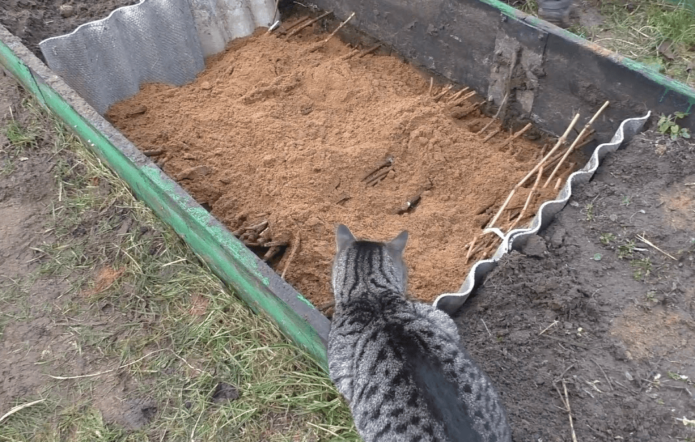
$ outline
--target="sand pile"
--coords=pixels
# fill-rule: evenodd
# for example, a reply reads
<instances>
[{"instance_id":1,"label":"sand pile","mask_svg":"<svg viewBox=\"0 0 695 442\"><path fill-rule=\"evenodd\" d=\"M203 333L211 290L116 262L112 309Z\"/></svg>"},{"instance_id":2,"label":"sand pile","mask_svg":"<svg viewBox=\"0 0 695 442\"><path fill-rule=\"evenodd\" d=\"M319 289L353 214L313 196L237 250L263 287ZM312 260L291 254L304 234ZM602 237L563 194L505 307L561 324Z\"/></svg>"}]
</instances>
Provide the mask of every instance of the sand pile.
<instances>
[{"instance_id":1,"label":"sand pile","mask_svg":"<svg viewBox=\"0 0 695 442\"><path fill-rule=\"evenodd\" d=\"M192 84L179 88L158 84L147 85L137 96L113 106L107 117L142 150L148 152L201 203L209 205L213 214L252 246L269 242L277 245L269 262L281 273L293 244L299 245L285 278L317 306L331 300L330 267L334 251L333 229L338 222L348 225L357 236L387 240L406 228L411 234L406 256L410 269L410 295L429 302L439 294L458 290L475 259L483 258L481 250L466 263L466 245L481 231L513 187L539 160L541 146L521 138L503 148L508 133L504 131L486 142L476 132L490 120L476 110L459 120L475 104L476 97L454 106L453 90L438 101L433 98L442 88L436 86L429 95L430 80L396 57L380 55L346 58L352 49L335 38L319 50L310 51L323 36L310 31L288 39L258 35L234 43L226 52L207 60L207 67ZM502 218L502 227L517 216L530 189L521 189ZM368 184L362 179L390 156L394 161L384 178ZM534 198L528 220L542 201L555 196L556 190L546 189ZM422 197L414 210L399 214L397 210L418 193ZM267 253L268 247L256 247L259 254ZM254 232L243 229L260 225Z\"/></svg>"}]
</instances>

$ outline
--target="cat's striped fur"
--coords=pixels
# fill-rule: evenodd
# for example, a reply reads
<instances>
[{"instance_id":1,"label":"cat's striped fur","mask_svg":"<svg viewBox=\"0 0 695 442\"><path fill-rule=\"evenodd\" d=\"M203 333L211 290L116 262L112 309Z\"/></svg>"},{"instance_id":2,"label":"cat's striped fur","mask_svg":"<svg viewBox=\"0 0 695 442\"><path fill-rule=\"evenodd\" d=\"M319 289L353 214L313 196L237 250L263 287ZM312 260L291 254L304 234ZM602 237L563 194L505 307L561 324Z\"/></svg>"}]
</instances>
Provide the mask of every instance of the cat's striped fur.
<instances>
[{"instance_id":1,"label":"cat's striped fur","mask_svg":"<svg viewBox=\"0 0 695 442\"><path fill-rule=\"evenodd\" d=\"M334 262L332 283L335 297L335 309L328 344L328 360L331 379L349 403L357 429L365 442L392 441L511 442L511 432L498 395L488 379L462 347L456 326L450 317L432 306L406 300L407 269L402 258L407 239L407 232L402 233L389 243L381 243L356 240L347 227L340 225L337 231L337 254Z\"/></svg>"}]
</instances>

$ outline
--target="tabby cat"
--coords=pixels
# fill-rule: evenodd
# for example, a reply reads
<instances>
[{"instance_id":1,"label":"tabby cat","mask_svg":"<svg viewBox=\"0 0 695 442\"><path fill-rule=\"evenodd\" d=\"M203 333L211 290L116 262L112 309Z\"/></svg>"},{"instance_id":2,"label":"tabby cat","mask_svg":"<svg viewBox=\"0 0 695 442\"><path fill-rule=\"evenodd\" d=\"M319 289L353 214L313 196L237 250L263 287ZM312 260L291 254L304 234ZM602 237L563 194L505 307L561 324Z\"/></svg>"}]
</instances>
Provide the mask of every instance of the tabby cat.
<instances>
[{"instance_id":1,"label":"tabby cat","mask_svg":"<svg viewBox=\"0 0 695 442\"><path fill-rule=\"evenodd\" d=\"M335 308L328 344L328 360L331 379L348 402L358 431L365 442L389 441L511 442L511 431L499 397L489 380L462 347L456 326L448 315L432 306L406 299L407 270L403 259L408 233L404 231L388 243L357 240L346 226L340 225L336 231L337 253L333 266L332 282L335 299Z\"/></svg>"}]
</instances>

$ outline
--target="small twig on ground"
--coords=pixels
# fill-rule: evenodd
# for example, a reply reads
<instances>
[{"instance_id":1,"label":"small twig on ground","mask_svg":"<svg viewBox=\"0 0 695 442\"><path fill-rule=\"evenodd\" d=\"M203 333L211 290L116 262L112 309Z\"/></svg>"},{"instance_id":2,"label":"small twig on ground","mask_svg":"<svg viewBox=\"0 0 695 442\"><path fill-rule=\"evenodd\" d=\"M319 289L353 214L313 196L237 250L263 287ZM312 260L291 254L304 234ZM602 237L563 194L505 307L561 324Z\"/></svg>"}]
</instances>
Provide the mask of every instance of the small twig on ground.
<instances>
[{"instance_id":1,"label":"small twig on ground","mask_svg":"<svg viewBox=\"0 0 695 442\"><path fill-rule=\"evenodd\" d=\"M298 230L292 243L292 247L287 261L281 275L281 279L285 280L285 276L288 269L300 245L300 236Z\"/></svg>"},{"instance_id":2,"label":"small twig on ground","mask_svg":"<svg viewBox=\"0 0 695 442\"><path fill-rule=\"evenodd\" d=\"M563 179L562 177L558 177L556 184L554 187L554 190L558 190L563 181Z\"/></svg>"},{"instance_id":3,"label":"small twig on ground","mask_svg":"<svg viewBox=\"0 0 695 442\"><path fill-rule=\"evenodd\" d=\"M536 191L542 175L543 173L543 165L538 170L538 174L533 186L530 191L528 195L524 205L519 215L506 231L510 232L523 218Z\"/></svg>"},{"instance_id":4,"label":"small twig on ground","mask_svg":"<svg viewBox=\"0 0 695 442\"><path fill-rule=\"evenodd\" d=\"M19 411L23 410L32 406L33 405L39 404L46 401L46 399L39 399L39 400L20 405L18 405L9 409L11 410L4 414L0 417L0 423L6 419Z\"/></svg>"},{"instance_id":5,"label":"small twig on ground","mask_svg":"<svg viewBox=\"0 0 695 442\"><path fill-rule=\"evenodd\" d=\"M138 359L127 364L125 364L113 369L103 371L85 375L69 376L59 376L47 375L54 379L61 380L65 380L85 378L94 377L110 373L135 364L141 361L154 354L167 350L168 349L160 349L149 353Z\"/></svg>"},{"instance_id":6,"label":"small twig on ground","mask_svg":"<svg viewBox=\"0 0 695 442\"><path fill-rule=\"evenodd\" d=\"M351 52L341 57L342 60L346 60L350 59L359 53L359 49L353 49Z\"/></svg>"},{"instance_id":7,"label":"small twig on ground","mask_svg":"<svg viewBox=\"0 0 695 442\"><path fill-rule=\"evenodd\" d=\"M648 240L642 235L636 235L637 239L665 255L673 260L677 261L677 259L671 255L661 249Z\"/></svg>"},{"instance_id":8,"label":"small twig on ground","mask_svg":"<svg viewBox=\"0 0 695 442\"><path fill-rule=\"evenodd\" d=\"M164 149L160 148L156 148L158 149L145 150L141 152L144 154L144 155L149 157L154 156L158 156L164 153Z\"/></svg>"},{"instance_id":9,"label":"small twig on ground","mask_svg":"<svg viewBox=\"0 0 695 442\"><path fill-rule=\"evenodd\" d=\"M492 337L492 335L485 322L484 319L481 318L481 320L486 330L490 337Z\"/></svg>"},{"instance_id":10,"label":"small twig on ground","mask_svg":"<svg viewBox=\"0 0 695 442\"><path fill-rule=\"evenodd\" d=\"M431 77L430 80L429 88L428 92L428 96L432 96L431 95L433 87L433 77Z\"/></svg>"},{"instance_id":11,"label":"small twig on ground","mask_svg":"<svg viewBox=\"0 0 695 442\"><path fill-rule=\"evenodd\" d=\"M612 391L614 390L614 388L610 380L601 366L594 360L592 360L599 368L602 373L604 376L609 386Z\"/></svg>"},{"instance_id":12,"label":"small twig on ground","mask_svg":"<svg viewBox=\"0 0 695 442\"><path fill-rule=\"evenodd\" d=\"M352 12L350 16L335 29L326 39L321 42L321 44L325 44L336 35L338 31L344 27L354 16L356 12Z\"/></svg>"},{"instance_id":13,"label":"small twig on ground","mask_svg":"<svg viewBox=\"0 0 695 442\"><path fill-rule=\"evenodd\" d=\"M478 93L475 91L471 91L455 101L455 103L452 99L452 103L450 105L451 107L455 107L460 105L464 103L469 99L476 95Z\"/></svg>"},{"instance_id":14,"label":"small twig on ground","mask_svg":"<svg viewBox=\"0 0 695 442\"><path fill-rule=\"evenodd\" d=\"M492 132L483 139L483 143L485 143L498 134L503 130L500 127Z\"/></svg>"},{"instance_id":15,"label":"small twig on ground","mask_svg":"<svg viewBox=\"0 0 695 442\"><path fill-rule=\"evenodd\" d=\"M451 97L446 101L451 102L458 99L460 96L470 89L469 87L464 87L464 88L457 92Z\"/></svg>"},{"instance_id":16,"label":"small twig on ground","mask_svg":"<svg viewBox=\"0 0 695 442\"><path fill-rule=\"evenodd\" d=\"M453 85L448 85L447 87L443 89L440 93L433 98L434 102L437 102L449 92L453 87Z\"/></svg>"},{"instance_id":17,"label":"small twig on ground","mask_svg":"<svg viewBox=\"0 0 695 442\"><path fill-rule=\"evenodd\" d=\"M383 179L385 179L388 174L392 169L391 165L378 173L369 179L366 183L367 187L371 185L373 187L380 183Z\"/></svg>"},{"instance_id":18,"label":"small twig on ground","mask_svg":"<svg viewBox=\"0 0 695 442\"><path fill-rule=\"evenodd\" d=\"M386 168L390 169L393 165L395 160L393 156L389 154L385 159L372 170L368 173L364 175L361 181L367 181L368 185L370 181L374 180L376 175L379 175L378 172L383 169Z\"/></svg>"},{"instance_id":19,"label":"small twig on ground","mask_svg":"<svg viewBox=\"0 0 695 442\"><path fill-rule=\"evenodd\" d=\"M541 335L551 328L559 323L559 322L560 321L554 320L551 324L540 332L539 335Z\"/></svg>"},{"instance_id":20,"label":"small twig on ground","mask_svg":"<svg viewBox=\"0 0 695 442\"><path fill-rule=\"evenodd\" d=\"M362 52L358 57L358 58L362 58L369 54L373 53L381 47L381 44L378 44Z\"/></svg>"},{"instance_id":21,"label":"small twig on ground","mask_svg":"<svg viewBox=\"0 0 695 442\"><path fill-rule=\"evenodd\" d=\"M474 239L470 242L468 247L468 251L465 258L465 263L463 264L467 264L473 252L474 248L475 245L480 235L478 235L474 237Z\"/></svg>"},{"instance_id":22,"label":"small twig on ground","mask_svg":"<svg viewBox=\"0 0 695 442\"><path fill-rule=\"evenodd\" d=\"M41 399L39 400L38 400L21 405L16 406L12 408L6 413L2 416L0 418L0 423L1 423L6 419L12 415L24 409L37 404L41 403L45 401L45 399Z\"/></svg>"},{"instance_id":23,"label":"small twig on ground","mask_svg":"<svg viewBox=\"0 0 695 442\"><path fill-rule=\"evenodd\" d=\"M405 213L411 210L419 203L424 192L430 190L433 186L431 180L429 184L419 189L417 193L406 201L404 205L397 209L396 213L400 215Z\"/></svg>"},{"instance_id":24,"label":"small twig on ground","mask_svg":"<svg viewBox=\"0 0 695 442\"><path fill-rule=\"evenodd\" d=\"M579 134L575 140L570 146L565 153L548 178L546 182L543 187L547 187L563 163L569 155L573 152L575 148L579 143L584 141L584 137L591 128L591 126L601 114L608 106L610 102L606 101L603 105L586 124Z\"/></svg>"},{"instance_id":25,"label":"small twig on ground","mask_svg":"<svg viewBox=\"0 0 695 442\"><path fill-rule=\"evenodd\" d=\"M507 100L509 95L507 93L503 98L501 103L500 104L496 113L488 123L480 130L476 133L479 135L486 131L496 120L500 113Z\"/></svg>"},{"instance_id":26,"label":"small twig on ground","mask_svg":"<svg viewBox=\"0 0 695 442\"><path fill-rule=\"evenodd\" d=\"M558 140L555 145L526 176L519 181L514 187L503 204L488 225L487 228L493 227L511 200L517 189L523 185L530 177L534 175L537 171L555 152L565 141L567 137L579 118L579 114L576 114L563 135Z\"/></svg>"},{"instance_id":27,"label":"small twig on ground","mask_svg":"<svg viewBox=\"0 0 695 442\"><path fill-rule=\"evenodd\" d=\"M293 31L287 35L288 39L293 36L300 32L307 27L312 25L321 19L333 13L333 11L329 11L325 13L311 20L310 20L298 27Z\"/></svg>"},{"instance_id":28,"label":"small twig on ground","mask_svg":"<svg viewBox=\"0 0 695 442\"><path fill-rule=\"evenodd\" d=\"M452 118L460 119L465 117L480 107L484 102L478 102L467 108L462 110L456 110L452 111L450 115L451 115Z\"/></svg>"},{"instance_id":29,"label":"small twig on ground","mask_svg":"<svg viewBox=\"0 0 695 442\"><path fill-rule=\"evenodd\" d=\"M501 147L502 148L504 148L510 143L518 138L526 132L532 127L532 123L528 123L526 126L505 140Z\"/></svg>"},{"instance_id":30,"label":"small twig on ground","mask_svg":"<svg viewBox=\"0 0 695 442\"><path fill-rule=\"evenodd\" d=\"M564 391L565 399L566 406L569 417L570 425L571 429L572 439L573 442L577 442L577 438L575 433L570 405L568 394L565 382L563 378L562 383Z\"/></svg>"},{"instance_id":31,"label":"small twig on ground","mask_svg":"<svg viewBox=\"0 0 695 442\"><path fill-rule=\"evenodd\" d=\"M284 32L286 33L288 32L297 26L301 24L306 22L310 17L309 16L305 16L303 17L302 17L286 28Z\"/></svg>"}]
</instances>

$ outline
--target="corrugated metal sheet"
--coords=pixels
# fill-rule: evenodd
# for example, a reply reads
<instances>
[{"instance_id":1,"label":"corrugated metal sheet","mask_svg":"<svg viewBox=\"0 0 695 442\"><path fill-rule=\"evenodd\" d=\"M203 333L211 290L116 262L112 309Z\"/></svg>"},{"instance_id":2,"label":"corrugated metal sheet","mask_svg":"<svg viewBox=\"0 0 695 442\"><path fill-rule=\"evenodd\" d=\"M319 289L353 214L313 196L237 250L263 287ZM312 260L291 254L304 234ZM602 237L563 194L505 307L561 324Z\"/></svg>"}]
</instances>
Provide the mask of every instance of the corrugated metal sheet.
<instances>
[{"instance_id":1,"label":"corrugated metal sheet","mask_svg":"<svg viewBox=\"0 0 695 442\"><path fill-rule=\"evenodd\" d=\"M39 45L49 67L102 115L113 104L137 93L143 83L159 82L180 86L194 80L197 74L204 69L204 57L223 51L229 41L252 34L257 27L271 25L276 6L272 0L143 0L139 4L116 9L107 18L82 25L70 34L46 39Z\"/></svg>"}]
</instances>

